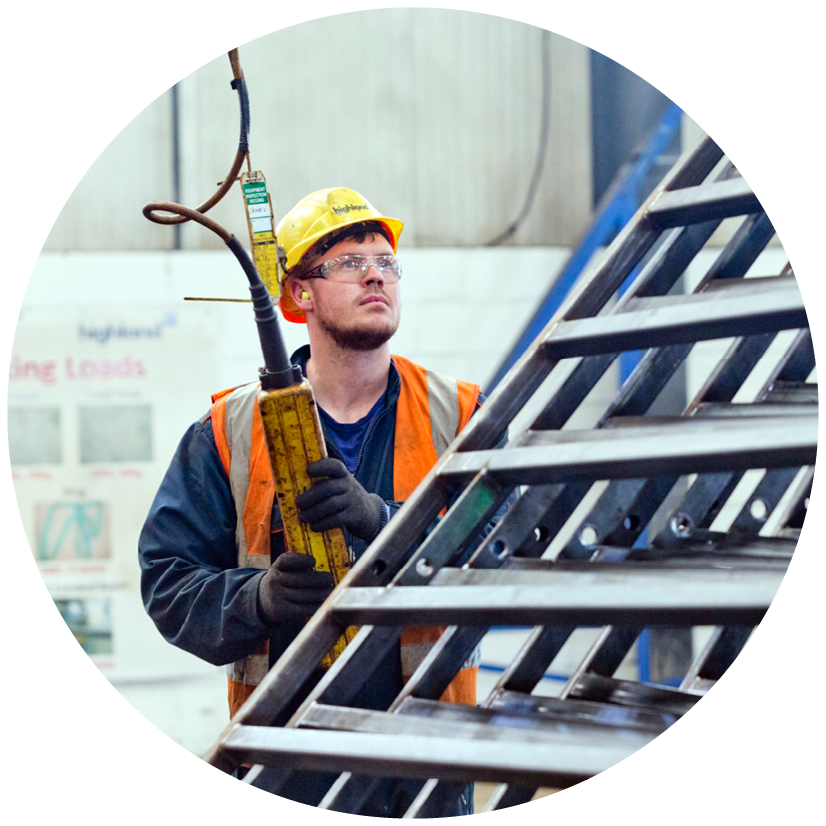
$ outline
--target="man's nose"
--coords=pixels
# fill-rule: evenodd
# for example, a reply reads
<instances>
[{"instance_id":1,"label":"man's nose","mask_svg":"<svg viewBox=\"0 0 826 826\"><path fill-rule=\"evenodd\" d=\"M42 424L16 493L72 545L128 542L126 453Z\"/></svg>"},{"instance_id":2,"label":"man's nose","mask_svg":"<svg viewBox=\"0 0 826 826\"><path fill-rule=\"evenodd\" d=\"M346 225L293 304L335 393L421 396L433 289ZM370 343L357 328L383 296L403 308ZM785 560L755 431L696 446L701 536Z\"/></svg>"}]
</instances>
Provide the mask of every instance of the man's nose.
<instances>
[{"instance_id":1,"label":"man's nose","mask_svg":"<svg viewBox=\"0 0 826 826\"><path fill-rule=\"evenodd\" d=\"M364 284L369 284L375 282L382 284L384 283L384 278L381 272L378 268L375 262L371 262L367 265L367 269L363 278Z\"/></svg>"}]
</instances>

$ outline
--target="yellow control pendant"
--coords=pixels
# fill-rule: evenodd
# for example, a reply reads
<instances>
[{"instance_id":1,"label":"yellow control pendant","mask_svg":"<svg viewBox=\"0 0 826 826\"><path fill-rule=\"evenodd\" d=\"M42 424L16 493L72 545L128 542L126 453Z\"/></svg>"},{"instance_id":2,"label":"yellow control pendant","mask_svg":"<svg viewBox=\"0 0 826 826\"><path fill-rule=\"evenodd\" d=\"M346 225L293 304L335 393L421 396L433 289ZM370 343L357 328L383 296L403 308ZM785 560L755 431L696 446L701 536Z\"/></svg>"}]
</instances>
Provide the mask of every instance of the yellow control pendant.
<instances>
[{"instance_id":1,"label":"yellow control pendant","mask_svg":"<svg viewBox=\"0 0 826 826\"><path fill-rule=\"evenodd\" d=\"M309 526L299 520L295 498L311 487L312 481L307 472L307 466L327 456L323 434L311 385L305 378L301 383L280 389L260 390L257 399L269 455L277 498L283 521L286 547L288 551L313 555L317 571L330 571L337 586L350 567L350 557L342 529L338 528L322 533L313 532ZM323 667L329 667L354 637L358 629L354 626L348 628L322 662Z\"/></svg>"}]
</instances>

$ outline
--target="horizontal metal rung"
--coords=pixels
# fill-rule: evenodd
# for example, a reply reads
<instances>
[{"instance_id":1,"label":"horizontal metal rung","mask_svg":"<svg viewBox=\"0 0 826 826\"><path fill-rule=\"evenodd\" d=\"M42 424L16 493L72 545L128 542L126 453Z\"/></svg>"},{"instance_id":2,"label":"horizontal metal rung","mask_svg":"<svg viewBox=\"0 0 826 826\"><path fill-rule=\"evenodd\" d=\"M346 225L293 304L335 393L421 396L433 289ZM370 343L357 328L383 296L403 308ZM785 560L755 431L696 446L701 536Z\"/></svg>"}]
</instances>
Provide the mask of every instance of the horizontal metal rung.
<instances>
[{"instance_id":1,"label":"horizontal metal rung","mask_svg":"<svg viewBox=\"0 0 826 826\"><path fill-rule=\"evenodd\" d=\"M676 721L677 715L636 708L624 708L614 705L582 700L561 699L552 697L533 695L500 689L487 704L487 710L499 716L528 714L533 718L540 720L549 719L567 724L581 724L626 730L637 730L654 734L663 731ZM453 704L439 704L443 706L448 706Z\"/></svg>"},{"instance_id":2,"label":"horizontal metal rung","mask_svg":"<svg viewBox=\"0 0 826 826\"><path fill-rule=\"evenodd\" d=\"M769 417L746 420L709 419L666 425L623 429L622 439L613 431L532 431L513 447L496 450L456 453L447 458L438 475L448 481L469 482L483 467L504 482L515 484L548 484L581 480L599 480L621 478L640 478L774 467L797 467L814 464L817 444L817 415L806 415L787 419Z\"/></svg>"},{"instance_id":3,"label":"horizontal metal rung","mask_svg":"<svg viewBox=\"0 0 826 826\"><path fill-rule=\"evenodd\" d=\"M697 554L719 556L723 558L736 557L789 563L796 548L796 543L791 540L772 536L742 535L719 533L696 531L691 538L683 541L679 545L667 548L634 549L630 557L633 560L650 560L654 565L666 559L678 560L692 557Z\"/></svg>"},{"instance_id":4,"label":"horizontal metal rung","mask_svg":"<svg viewBox=\"0 0 826 826\"><path fill-rule=\"evenodd\" d=\"M237 726L222 742L223 749L241 761L282 767L296 770L349 771L355 774L384 777L433 778L452 781L510 782L562 788L570 786L603 771L634 753L640 744L636 737L628 743L621 737L606 738L547 736L542 743L516 742L508 746L504 742L433 736L375 734L347 731L320 731L266 727ZM469 730L487 729L483 726L469 726Z\"/></svg>"},{"instance_id":5,"label":"horizontal metal rung","mask_svg":"<svg viewBox=\"0 0 826 826\"><path fill-rule=\"evenodd\" d=\"M691 569L700 570L725 570L740 569L786 571L788 567L788 559L743 555L728 555L700 550L680 557L665 557L656 562L657 569L669 569L674 575L679 576L681 570ZM628 548L615 548L608 546L597 546L592 555L593 564L600 566L636 566L643 564L632 560L625 562L600 561L601 558L610 560L618 553L628 553Z\"/></svg>"},{"instance_id":6,"label":"horizontal metal rung","mask_svg":"<svg viewBox=\"0 0 826 826\"><path fill-rule=\"evenodd\" d=\"M621 680L590 673L583 675L567 697L609 703L625 707L642 708L681 716L693 708L702 696L702 693L690 693L666 687L648 685L631 681Z\"/></svg>"},{"instance_id":7,"label":"horizontal metal rung","mask_svg":"<svg viewBox=\"0 0 826 826\"><path fill-rule=\"evenodd\" d=\"M646 216L655 227L663 229L742 215L757 212L762 209L761 204L746 181L741 177L677 190L665 191L655 198L650 206Z\"/></svg>"},{"instance_id":8,"label":"horizontal metal rung","mask_svg":"<svg viewBox=\"0 0 826 826\"><path fill-rule=\"evenodd\" d=\"M818 387L817 383L776 381L768 390L765 397L765 404L777 403L782 404L818 404Z\"/></svg>"},{"instance_id":9,"label":"horizontal metal rung","mask_svg":"<svg viewBox=\"0 0 826 826\"><path fill-rule=\"evenodd\" d=\"M816 392L814 399L806 402L795 400L782 401L776 398L769 402L762 402L750 404L742 403L700 403L696 408L695 416L699 418L739 418L769 416L781 416L812 415L812 402L817 403Z\"/></svg>"},{"instance_id":10,"label":"horizontal metal rung","mask_svg":"<svg viewBox=\"0 0 826 826\"><path fill-rule=\"evenodd\" d=\"M597 317L558 322L545 336L542 345L548 357L560 359L619 352L729 337L755 335L787 329L806 327L808 323L802 297L795 281L788 276L770 279L735 280L721 288L680 297L632 299L623 311Z\"/></svg>"},{"instance_id":11,"label":"horizontal metal rung","mask_svg":"<svg viewBox=\"0 0 826 826\"><path fill-rule=\"evenodd\" d=\"M783 572L771 570L685 570L677 578L672 571L617 571L595 572L441 569L428 587L348 588L333 597L332 613L343 623L378 625L568 625L694 625L732 624L757 625L782 582Z\"/></svg>"},{"instance_id":12,"label":"horizontal metal rung","mask_svg":"<svg viewBox=\"0 0 826 826\"><path fill-rule=\"evenodd\" d=\"M783 573L761 571L729 573L724 571L687 569L677 578L672 570L665 571L653 562L611 564L566 562L561 564L548 561L551 567L541 568L543 560L517 560L517 565L494 569L443 568L433 578L429 587L523 586L568 591L572 602L585 598L588 589L595 588L594 604L610 604L613 600L621 603L640 599L653 605L676 601L672 604L691 604L696 598L691 589L700 589L706 593L702 600L712 604L728 605L727 594L732 594L733 604L745 594L754 597L761 593L769 603L782 578ZM645 596L647 589L662 589L661 594ZM734 594L742 589L741 596Z\"/></svg>"},{"instance_id":13,"label":"horizontal metal rung","mask_svg":"<svg viewBox=\"0 0 826 826\"><path fill-rule=\"evenodd\" d=\"M606 420L601 429L615 429L631 427L645 427L655 425L670 425L679 426L683 423L691 423L699 419L728 419L788 416L810 416L813 412L812 404L799 402L753 403L706 402L695 404L692 415L660 415L614 416Z\"/></svg>"},{"instance_id":14,"label":"horizontal metal rung","mask_svg":"<svg viewBox=\"0 0 826 826\"><path fill-rule=\"evenodd\" d=\"M682 567L697 569L704 566L713 569L722 565L730 565L740 562L743 566L787 568L797 543L790 540L771 537L747 536L739 540L726 534L719 534L705 541L686 540L676 545L665 548L638 548L599 546L588 560L515 558L508 559L501 568L507 570L546 570L584 572L603 571L660 571L665 564L672 570Z\"/></svg>"},{"instance_id":15,"label":"horizontal metal rung","mask_svg":"<svg viewBox=\"0 0 826 826\"><path fill-rule=\"evenodd\" d=\"M543 713L531 713L526 706L520 713L509 714L501 708L496 711L485 708L408 697L395 712L379 712L353 708L314 704L303 714L299 723L300 728L322 729L402 736L442 737L495 741L506 744L521 743L544 743L552 736L556 742L582 742L590 738L597 742L604 733L623 733L630 742L636 737L640 748L669 725L659 714L644 717L646 725L635 724L633 715L619 715L611 726L606 717L605 726L594 727L583 712L577 720L569 714L563 719L554 719L546 708ZM599 704L578 704L594 714ZM619 719L629 719L633 725L622 726ZM566 701L555 701L567 706Z\"/></svg>"},{"instance_id":16,"label":"horizontal metal rung","mask_svg":"<svg viewBox=\"0 0 826 826\"><path fill-rule=\"evenodd\" d=\"M716 684L715 680L706 679L698 677L692 680L690 686L688 686L688 690L705 693Z\"/></svg>"},{"instance_id":17,"label":"horizontal metal rung","mask_svg":"<svg viewBox=\"0 0 826 826\"><path fill-rule=\"evenodd\" d=\"M525 447L539 447L547 445L614 443L618 438L645 439L660 432L675 438L691 438L708 436L713 433L735 433L746 429L762 436L767 433L778 429L777 417L771 407L765 415L758 414L763 405L743 405L755 408L755 413L747 423L727 421L728 417L720 417L722 421L710 421L699 416L669 415L635 416L616 416L607 420L604 427L591 430L528 430L503 449L507 451ZM792 416L805 416L805 420L814 423L817 419L817 410L809 406L802 412L795 407ZM798 426L799 422L796 417L783 425ZM621 436L616 433L618 427L623 429ZM719 403L721 408L728 403Z\"/></svg>"}]
</instances>

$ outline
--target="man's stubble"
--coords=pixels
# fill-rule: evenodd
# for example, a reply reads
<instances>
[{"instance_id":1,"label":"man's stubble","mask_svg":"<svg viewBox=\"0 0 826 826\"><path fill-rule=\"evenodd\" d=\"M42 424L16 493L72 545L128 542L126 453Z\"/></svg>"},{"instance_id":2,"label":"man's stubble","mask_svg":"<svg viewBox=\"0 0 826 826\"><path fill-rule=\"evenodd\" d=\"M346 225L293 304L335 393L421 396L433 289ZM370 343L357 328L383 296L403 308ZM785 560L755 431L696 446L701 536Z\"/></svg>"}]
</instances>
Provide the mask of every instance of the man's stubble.
<instances>
[{"instance_id":1,"label":"man's stubble","mask_svg":"<svg viewBox=\"0 0 826 826\"><path fill-rule=\"evenodd\" d=\"M335 315L316 305L316 318L320 329L326 333L337 346L343 349L361 352L368 352L377 349L387 342L397 331L400 319L400 314L393 320L389 320L384 324L379 326L354 324L349 326L341 325Z\"/></svg>"}]
</instances>

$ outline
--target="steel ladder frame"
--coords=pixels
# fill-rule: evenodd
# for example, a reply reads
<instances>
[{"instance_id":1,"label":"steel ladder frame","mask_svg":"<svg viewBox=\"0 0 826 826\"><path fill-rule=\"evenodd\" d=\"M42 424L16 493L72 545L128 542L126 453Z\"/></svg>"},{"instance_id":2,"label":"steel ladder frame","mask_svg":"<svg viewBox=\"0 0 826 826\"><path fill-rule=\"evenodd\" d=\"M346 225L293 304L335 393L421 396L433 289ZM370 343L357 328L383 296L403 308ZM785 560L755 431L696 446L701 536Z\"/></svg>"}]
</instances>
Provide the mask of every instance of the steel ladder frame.
<instances>
[{"instance_id":1,"label":"steel ladder frame","mask_svg":"<svg viewBox=\"0 0 826 826\"><path fill-rule=\"evenodd\" d=\"M775 232L753 192L708 138L676 164L336 590L309 622L230 723L205 759L226 772L253 762L244 782L278 794L297 769L341 772L318 806L358 814L381 777L417 778L422 789L404 817L438 817L470 780L499 783L487 810L524 803L541 787L564 788L604 770L647 743L692 706L732 662L767 609L787 567L805 511L816 447L817 389L808 379L815 365L806 315L790 266L774 277L744 277ZM644 685L613 676L644 627L664 625L717 627L678 688ZM481 708L454 706L437 700L491 625L529 625L534 629ZM386 712L349 708L353 696L408 624L447 625L446 632ZM734 339L699 393L678 417L645 415L698 340ZM623 350L644 350L645 355L591 431L562 428ZM557 699L531 693L577 626L604 627ZM681 294L679 278L724 218L746 216L691 295ZM784 329L797 331L750 404L733 400ZM766 470L727 531L712 531L713 522L750 468ZM316 666L347 624L362 629L333 667L313 685ZM488 520L515 490L522 494L461 570L454 566ZM657 515L662 528L649 540L646 530ZM510 441L501 451L492 449L510 427ZM592 499L585 518L575 515Z\"/></svg>"}]
</instances>

